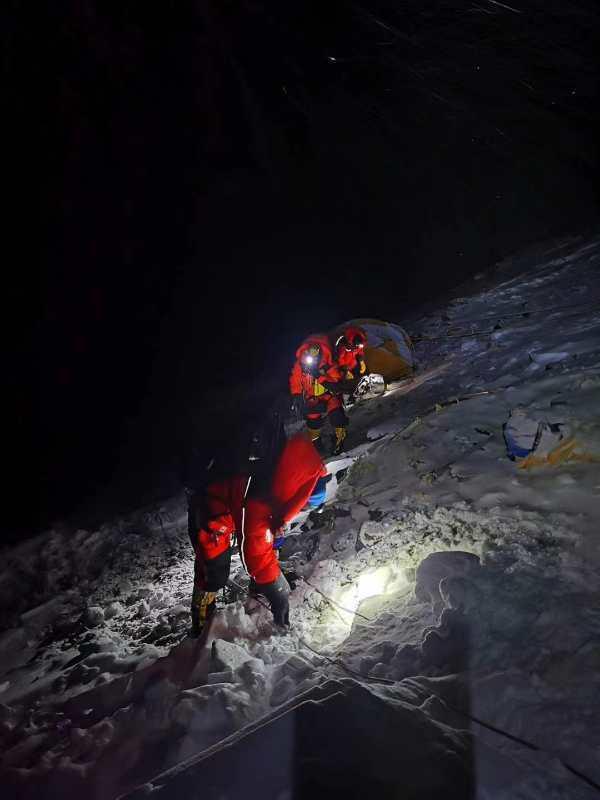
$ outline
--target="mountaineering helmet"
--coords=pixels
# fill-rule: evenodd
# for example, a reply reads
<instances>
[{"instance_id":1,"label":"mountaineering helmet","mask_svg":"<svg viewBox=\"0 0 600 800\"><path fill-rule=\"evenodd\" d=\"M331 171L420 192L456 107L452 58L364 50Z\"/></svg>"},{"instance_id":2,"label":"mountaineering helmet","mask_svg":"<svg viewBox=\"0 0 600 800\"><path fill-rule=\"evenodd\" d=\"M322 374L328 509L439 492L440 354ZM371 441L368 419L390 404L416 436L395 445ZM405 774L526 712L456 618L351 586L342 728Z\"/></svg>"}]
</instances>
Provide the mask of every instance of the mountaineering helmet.
<instances>
[{"instance_id":1,"label":"mountaineering helmet","mask_svg":"<svg viewBox=\"0 0 600 800\"><path fill-rule=\"evenodd\" d=\"M352 352L353 346L345 335L341 335L336 342L336 347L343 349L349 352Z\"/></svg>"}]
</instances>

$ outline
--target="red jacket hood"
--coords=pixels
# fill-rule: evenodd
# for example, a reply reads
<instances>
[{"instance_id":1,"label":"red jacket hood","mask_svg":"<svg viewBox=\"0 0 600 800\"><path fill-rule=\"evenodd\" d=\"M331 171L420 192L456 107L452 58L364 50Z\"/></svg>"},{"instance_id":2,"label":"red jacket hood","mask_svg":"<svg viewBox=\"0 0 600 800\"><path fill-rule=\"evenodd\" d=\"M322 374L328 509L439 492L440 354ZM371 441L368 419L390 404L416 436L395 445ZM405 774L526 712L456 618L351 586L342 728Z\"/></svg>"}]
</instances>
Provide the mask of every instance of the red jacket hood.
<instances>
[{"instance_id":1,"label":"red jacket hood","mask_svg":"<svg viewBox=\"0 0 600 800\"><path fill-rule=\"evenodd\" d=\"M300 359L305 352L313 345L318 345L321 353L320 363L324 363L331 364L333 359L331 345L326 334L315 334L306 338L296 351L296 358Z\"/></svg>"}]
</instances>

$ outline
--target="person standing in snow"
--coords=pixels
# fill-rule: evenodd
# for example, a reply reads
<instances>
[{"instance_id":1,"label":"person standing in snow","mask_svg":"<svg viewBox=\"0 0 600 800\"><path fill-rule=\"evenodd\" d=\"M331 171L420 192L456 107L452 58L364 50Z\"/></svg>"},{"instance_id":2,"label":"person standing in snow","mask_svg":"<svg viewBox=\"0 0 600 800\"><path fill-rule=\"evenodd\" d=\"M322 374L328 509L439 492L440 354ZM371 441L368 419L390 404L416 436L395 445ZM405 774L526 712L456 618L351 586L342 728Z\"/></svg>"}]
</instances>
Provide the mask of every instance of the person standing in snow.
<instances>
[{"instance_id":1,"label":"person standing in snow","mask_svg":"<svg viewBox=\"0 0 600 800\"><path fill-rule=\"evenodd\" d=\"M334 346L334 358L343 375L343 393L352 396L361 377L367 373L367 368L364 355L364 349L368 340L365 331L358 326L350 325L345 328L336 339Z\"/></svg>"},{"instance_id":2,"label":"person standing in snow","mask_svg":"<svg viewBox=\"0 0 600 800\"><path fill-rule=\"evenodd\" d=\"M209 484L204 491L195 492L190 499L188 514L188 529L195 553L194 582L191 611L192 625L192 636L198 636L214 610L217 592L226 585L230 570L232 543L237 541L244 567L252 579L255 592L268 600L275 622L279 625L289 625L289 601L290 587L281 570L274 545L276 534L297 515L307 502L321 478L328 473L309 436L304 432L295 435L286 442L266 488L261 489L250 475L236 475Z\"/></svg>"},{"instance_id":3,"label":"person standing in snow","mask_svg":"<svg viewBox=\"0 0 600 800\"><path fill-rule=\"evenodd\" d=\"M343 385L344 371L335 361L328 337L322 334L310 335L301 345L296 352L296 359L290 375L289 384L292 397L292 409L298 414L302 413L306 421L309 433L313 442L319 442L325 420L329 419L335 433L334 455L341 451L347 432L348 419L343 409Z\"/></svg>"}]
</instances>

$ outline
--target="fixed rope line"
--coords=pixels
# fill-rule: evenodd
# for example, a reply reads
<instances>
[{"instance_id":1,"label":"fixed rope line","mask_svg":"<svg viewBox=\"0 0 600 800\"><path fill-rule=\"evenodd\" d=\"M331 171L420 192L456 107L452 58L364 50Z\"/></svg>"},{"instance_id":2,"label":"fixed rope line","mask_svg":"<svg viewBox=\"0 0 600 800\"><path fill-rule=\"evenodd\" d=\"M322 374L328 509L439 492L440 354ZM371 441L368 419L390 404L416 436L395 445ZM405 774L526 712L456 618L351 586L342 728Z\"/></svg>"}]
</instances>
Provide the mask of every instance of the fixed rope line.
<instances>
[{"instance_id":1,"label":"fixed rope line","mask_svg":"<svg viewBox=\"0 0 600 800\"><path fill-rule=\"evenodd\" d=\"M512 312L508 314L498 313L484 315L470 319L462 318L444 320L449 324L462 323L467 323L492 319L504 319L515 318L528 315L542 313L548 313L559 310L567 310L573 308L586 308L592 306L597 306L597 300L584 303L574 303L556 306L552 306L545 308L529 309L525 308L518 312Z\"/></svg>"},{"instance_id":2,"label":"fixed rope line","mask_svg":"<svg viewBox=\"0 0 600 800\"><path fill-rule=\"evenodd\" d=\"M475 338L481 336L486 336L491 334L497 332L497 328L486 330L460 334L447 334L443 336L435 337L426 337L414 336L412 340L416 343L434 341L444 341L455 338Z\"/></svg>"},{"instance_id":3,"label":"fixed rope line","mask_svg":"<svg viewBox=\"0 0 600 800\"><path fill-rule=\"evenodd\" d=\"M298 577L305 583L310 586L319 594L331 605L340 609L345 612L354 616L357 616L366 621L371 622L376 620L356 611L355 612L329 597L307 579L302 576Z\"/></svg>"},{"instance_id":4,"label":"fixed rope line","mask_svg":"<svg viewBox=\"0 0 600 800\"><path fill-rule=\"evenodd\" d=\"M455 706L428 688L430 695L440 700L446 708L494 733L521 745L533 751L546 753L552 756L569 772L595 790L600 793L600 785L588 776L555 754L544 750L539 746L476 717ZM237 733L201 751L196 757L189 757L178 762L166 770L160 772L144 782L143 787L167 780L171 776L177 775L181 770L198 763L197 758L204 760L221 751L237 738ZM401 681L357 672L345 664L340 657L332 658L321 653L299 636L298 643L329 664L339 667L349 675L363 681L392 685L397 685ZM287 701L284 713L289 713L301 707L304 702L303 698L312 690L308 689ZM271 723L272 719L260 719L244 728L249 733L256 733ZM141 789L141 784L120 795L118 800L125 800ZM243 593L250 597L249 590L229 578L229 582ZM257 597L253 598L270 612L270 607ZM310 665L313 672L317 672L317 666Z\"/></svg>"},{"instance_id":5,"label":"fixed rope line","mask_svg":"<svg viewBox=\"0 0 600 800\"><path fill-rule=\"evenodd\" d=\"M544 749L528 740L513 734L472 715L448 702L445 698L428 689L431 695L441 701L448 709L496 734L515 742L533 751L546 753L555 757L564 768L572 774L600 793L600 785L584 773L574 767L557 755L544 750ZM369 673L363 674L347 666L339 656L334 658L323 654L306 642L303 638L299 637L298 643L323 660L334 666L338 666L350 676L362 680L389 685L396 685L400 681L392 679L373 675ZM235 582L229 581L250 597L249 591ZM319 590L317 590L327 601L335 605L334 601ZM264 607L270 611L270 607L257 597L253 597ZM307 583L315 589L314 585L303 579ZM313 667L313 672L318 668Z\"/></svg>"},{"instance_id":6,"label":"fixed rope line","mask_svg":"<svg viewBox=\"0 0 600 800\"><path fill-rule=\"evenodd\" d=\"M508 314L504 314L500 313L491 315L486 315L469 319L449 319L444 323L449 326L459 324L470 324L488 320L501 320L517 318L527 318L533 314L550 313L555 311L573 309L584 309L593 308L598 306L598 301L586 303L558 306L542 309L524 309L521 311ZM439 337L432 337L415 335L411 337L412 341L416 343L426 341L441 341L452 338L469 338L488 335L492 333L497 332L498 328L495 328L487 330L461 334L449 334Z\"/></svg>"},{"instance_id":7,"label":"fixed rope line","mask_svg":"<svg viewBox=\"0 0 600 800\"><path fill-rule=\"evenodd\" d=\"M406 426L392 435L391 438L393 440L407 432L412 428L417 426L425 418L436 412L440 411L447 407L454 405L458 405L462 402L477 398L496 394L498 390L482 390L480 391L458 396L454 398L450 398L429 408L422 414L417 416Z\"/></svg>"},{"instance_id":8,"label":"fixed rope line","mask_svg":"<svg viewBox=\"0 0 600 800\"><path fill-rule=\"evenodd\" d=\"M338 608L348 614L359 617L368 622L373 622L375 620L357 611L350 609L329 597L316 586L307 579L302 576L298 576L298 579L305 583L312 588L330 604L335 608ZM264 607L270 610L269 606L261 601L260 598L250 594L248 590L238 584L234 581L230 579L229 582L248 596L255 599Z\"/></svg>"},{"instance_id":9,"label":"fixed rope line","mask_svg":"<svg viewBox=\"0 0 600 800\"><path fill-rule=\"evenodd\" d=\"M448 702L445 698L432 691L428 687L427 691L447 708L466 719L479 725L496 734L521 745L533 751L544 753L555 757L564 768L596 791L600 793L600 785L591 778L564 760L558 755L545 750L531 741L515 735L477 717ZM323 654L309 644L302 637L297 638L298 643L320 658L333 666L337 666L349 675L359 680L390 685L395 685L401 681L388 678L376 676L369 673L363 674L347 666L340 656L334 658ZM303 578L304 581L315 589L329 602L335 605L334 601ZM250 597L249 591L234 581L229 580L240 590ZM257 597L253 597L264 607L270 611L270 607ZM313 667L314 672L318 667Z\"/></svg>"},{"instance_id":10,"label":"fixed rope line","mask_svg":"<svg viewBox=\"0 0 600 800\"><path fill-rule=\"evenodd\" d=\"M346 672L354 677L364 679L366 678L372 681L393 685L397 682L392 679L368 675L366 676L350 668L343 662L339 656L334 658L326 655L317 650L300 637L296 640L304 647L323 660L333 665L338 665ZM270 611L270 606L255 595L251 595L248 590L231 579L228 581L249 597L255 600L262 606ZM324 597L325 600L335 605L335 601L329 598L312 584L309 584ZM366 621L375 621L362 615ZM306 579L302 578L304 582L309 583ZM354 614L348 609L343 609Z\"/></svg>"},{"instance_id":11,"label":"fixed rope line","mask_svg":"<svg viewBox=\"0 0 600 800\"><path fill-rule=\"evenodd\" d=\"M438 699L448 708L463 717L495 733L522 745L533 751L554 755L564 768L582 780L595 790L600 792L600 785L557 755L545 750L534 743L506 731L466 712L463 710L454 706L444 698L432 692L432 695Z\"/></svg>"}]
</instances>

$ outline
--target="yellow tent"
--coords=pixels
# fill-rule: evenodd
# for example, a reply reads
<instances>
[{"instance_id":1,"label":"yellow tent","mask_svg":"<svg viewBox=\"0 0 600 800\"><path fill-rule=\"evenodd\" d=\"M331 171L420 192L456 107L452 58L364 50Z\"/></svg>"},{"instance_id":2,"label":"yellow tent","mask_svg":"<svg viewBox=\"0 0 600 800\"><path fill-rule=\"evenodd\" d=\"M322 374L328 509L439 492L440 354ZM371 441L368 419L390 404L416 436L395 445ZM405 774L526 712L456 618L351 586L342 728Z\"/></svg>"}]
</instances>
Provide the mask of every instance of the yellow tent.
<instances>
[{"instance_id":1,"label":"yellow tent","mask_svg":"<svg viewBox=\"0 0 600 800\"><path fill-rule=\"evenodd\" d=\"M413 374L414 365L413 346L409 336L399 325L379 320L367 318L356 318L348 321L336 327L329 335L331 341L335 342L348 326L357 326L363 329L367 336L367 344L365 348L365 359L368 371L382 375L387 383L407 377Z\"/></svg>"}]
</instances>

